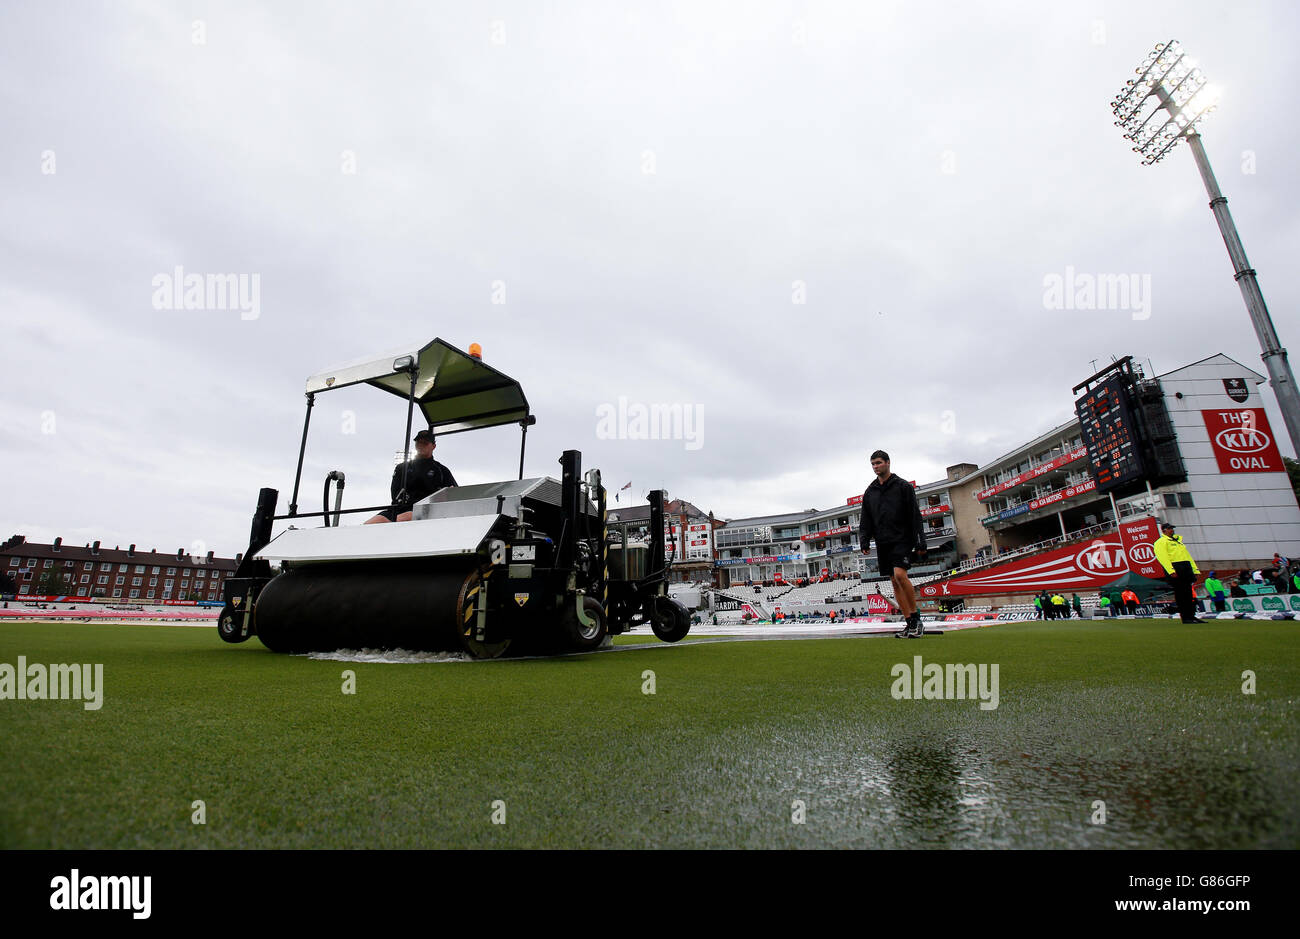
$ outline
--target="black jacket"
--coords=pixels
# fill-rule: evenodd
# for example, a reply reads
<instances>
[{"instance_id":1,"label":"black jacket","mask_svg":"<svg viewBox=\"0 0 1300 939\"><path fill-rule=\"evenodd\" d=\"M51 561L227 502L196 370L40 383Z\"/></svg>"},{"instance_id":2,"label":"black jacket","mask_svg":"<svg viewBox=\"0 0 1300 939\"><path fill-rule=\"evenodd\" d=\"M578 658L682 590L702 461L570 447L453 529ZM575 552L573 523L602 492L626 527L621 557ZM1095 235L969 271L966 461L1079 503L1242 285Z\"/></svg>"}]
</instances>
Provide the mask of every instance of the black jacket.
<instances>
[{"instance_id":1,"label":"black jacket","mask_svg":"<svg viewBox=\"0 0 1300 939\"><path fill-rule=\"evenodd\" d=\"M457 486L456 482L450 471L431 457L427 459L417 457L409 461L410 470L406 478L406 486L408 498L403 504L409 506L446 486ZM391 485L391 497L396 505L403 485L403 468L408 464L398 464L395 469Z\"/></svg>"},{"instance_id":2,"label":"black jacket","mask_svg":"<svg viewBox=\"0 0 1300 939\"><path fill-rule=\"evenodd\" d=\"M891 473L883 487L878 477L868 488L863 495L859 536L860 549L868 546L870 540L874 538L878 546L882 543L892 545L909 551L918 548L924 550L926 546L924 529L914 490L908 482Z\"/></svg>"}]
</instances>

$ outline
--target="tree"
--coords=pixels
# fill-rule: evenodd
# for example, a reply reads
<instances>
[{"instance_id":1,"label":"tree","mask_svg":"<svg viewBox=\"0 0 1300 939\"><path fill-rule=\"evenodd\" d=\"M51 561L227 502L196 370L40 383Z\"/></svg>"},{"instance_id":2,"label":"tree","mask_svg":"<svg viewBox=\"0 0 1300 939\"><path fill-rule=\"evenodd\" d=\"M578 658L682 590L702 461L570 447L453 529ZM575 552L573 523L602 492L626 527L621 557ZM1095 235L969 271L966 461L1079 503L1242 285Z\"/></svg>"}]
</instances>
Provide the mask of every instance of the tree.
<instances>
[{"instance_id":1,"label":"tree","mask_svg":"<svg viewBox=\"0 0 1300 939\"><path fill-rule=\"evenodd\" d=\"M1283 457L1283 461L1289 476L1298 503L1300 503L1300 462L1287 457Z\"/></svg>"},{"instance_id":2,"label":"tree","mask_svg":"<svg viewBox=\"0 0 1300 939\"><path fill-rule=\"evenodd\" d=\"M35 581L33 592L37 595L51 596L75 594L75 585L72 579L64 574L60 568L51 568L42 571Z\"/></svg>"},{"instance_id":3,"label":"tree","mask_svg":"<svg viewBox=\"0 0 1300 939\"><path fill-rule=\"evenodd\" d=\"M17 594L19 588L13 576L6 572L0 572L0 594Z\"/></svg>"}]
</instances>

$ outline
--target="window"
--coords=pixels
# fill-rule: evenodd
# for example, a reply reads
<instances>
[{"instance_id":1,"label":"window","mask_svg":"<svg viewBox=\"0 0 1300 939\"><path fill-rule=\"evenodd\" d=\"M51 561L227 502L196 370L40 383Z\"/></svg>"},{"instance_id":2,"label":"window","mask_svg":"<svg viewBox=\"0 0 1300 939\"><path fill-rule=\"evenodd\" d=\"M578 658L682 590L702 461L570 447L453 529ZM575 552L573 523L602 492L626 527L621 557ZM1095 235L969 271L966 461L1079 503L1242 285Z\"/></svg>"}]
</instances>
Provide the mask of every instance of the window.
<instances>
[{"instance_id":1,"label":"window","mask_svg":"<svg viewBox=\"0 0 1300 939\"><path fill-rule=\"evenodd\" d=\"M160 567L158 566L154 566L151 572L152 574L156 574L160 573Z\"/></svg>"},{"instance_id":2,"label":"window","mask_svg":"<svg viewBox=\"0 0 1300 939\"><path fill-rule=\"evenodd\" d=\"M138 598L139 594L139 590L133 588L130 592L130 598L135 599L133 598Z\"/></svg>"},{"instance_id":3,"label":"window","mask_svg":"<svg viewBox=\"0 0 1300 939\"><path fill-rule=\"evenodd\" d=\"M26 570L23 575L23 580L29 582L32 580L32 570Z\"/></svg>"},{"instance_id":4,"label":"window","mask_svg":"<svg viewBox=\"0 0 1300 939\"><path fill-rule=\"evenodd\" d=\"M108 563L101 563L100 568L101 571L109 571L112 569L112 565Z\"/></svg>"},{"instance_id":5,"label":"window","mask_svg":"<svg viewBox=\"0 0 1300 939\"><path fill-rule=\"evenodd\" d=\"M19 593L24 594L29 593L29 588L26 584L20 587Z\"/></svg>"},{"instance_id":6,"label":"window","mask_svg":"<svg viewBox=\"0 0 1300 939\"><path fill-rule=\"evenodd\" d=\"M132 578L132 586L136 587L140 586L142 582L142 578L137 576Z\"/></svg>"},{"instance_id":7,"label":"window","mask_svg":"<svg viewBox=\"0 0 1300 939\"><path fill-rule=\"evenodd\" d=\"M102 575L97 578L96 584L103 586L107 584L109 579L107 575Z\"/></svg>"},{"instance_id":8,"label":"window","mask_svg":"<svg viewBox=\"0 0 1300 939\"><path fill-rule=\"evenodd\" d=\"M1193 507L1192 494L1189 492L1179 492L1178 497L1179 507Z\"/></svg>"},{"instance_id":9,"label":"window","mask_svg":"<svg viewBox=\"0 0 1300 939\"><path fill-rule=\"evenodd\" d=\"M47 569L53 567L53 560L48 559L43 562L43 568Z\"/></svg>"},{"instance_id":10,"label":"window","mask_svg":"<svg viewBox=\"0 0 1300 939\"><path fill-rule=\"evenodd\" d=\"M93 562L86 561L83 566L83 570L89 571L93 569Z\"/></svg>"},{"instance_id":11,"label":"window","mask_svg":"<svg viewBox=\"0 0 1300 939\"><path fill-rule=\"evenodd\" d=\"M174 585L174 579L166 579L164 586L169 592Z\"/></svg>"},{"instance_id":12,"label":"window","mask_svg":"<svg viewBox=\"0 0 1300 939\"><path fill-rule=\"evenodd\" d=\"M80 577L80 584L88 584L90 581L90 574L82 574Z\"/></svg>"},{"instance_id":13,"label":"window","mask_svg":"<svg viewBox=\"0 0 1300 939\"><path fill-rule=\"evenodd\" d=\"M121 575L118 575L115 580L115 585L120 586L125 583L125 577Z\"/></svg>"},{"instance_id":14,"label":"window","mask_svg":"<svg viewBox=\"0 0 1300 939\"><path fill-rule=\"evenodd\" d=\"M122 588L115 588L113 591L113 598L120 598L122 595Z\"/></svg>"},{"instance_id":15,"label":"window","mask_svg":"<svg viewBox=\"0 0 1300 939\"><path fill-rule=\"evenodd\" d=\"M165 589L163 595L163 600L171 599L172 592L171 589Z\"/></svg>"},{"instance_id":16,"label":"window","mask_svg":"<svg viewBox=\"0 0 1300 939\"><path fill-rule=\"evenodd\" d=\"M139 574L143 574L145 571L145 565L135 565L135 573Z\"/></svg>"},{"instance_id":17,"label":"window","mask_svg":"<svg viewBox=\"0 0 1300 939\"><path fill-rule=\"evenodd\" d=\"M74 568L74 562L70 560L64 562L64 568Z\"/></svg>"},{"instance_id":18,"label":"window","mask_svg":"<svg viewBox=\"0 0 1300 939\"><path fill-rule=\"evenodd\" d=\"M149 585L151 587L156 587L159 580L155 577L151 577Z\"/></svg>"},{"instance_id":19,"label":"window","mask_svg":"<svg viewBox=\"0 0 1300 939\"><path fill-rule=\"evenodd\" d=\"M1164 506L1170 508L1177 507L1177 493L1163 493Z\"/></svg>"},{"instance_id":20,"label":"window","mask_svg":"<svg viewBox=\"0 0 1300 939\"><path fill-rule=\"evenodd\" d=\"M195 577L199 579L203 579L206 575L205 571L200 570L195 573Z\"/></svg>"},{"instance_id":21,"label":"window","mask_svg":"<svg viewBox=\"0 0 1300 939\"><path fill-rule=\"evenodd\" d=\"M10 566L15 567L19 566L21 560L17 557L12 557L10 561Z\"/></svg>"},{"instance_id":22,"label":"window","mask_svg":"<svg viewBox=\"0 0 1300 939\"><path fill-rule=\"evenodd\" d=\"M168 576L173 576L176 572L176 567L169 567L166 572Z\"/></svg>"}]
</instances>

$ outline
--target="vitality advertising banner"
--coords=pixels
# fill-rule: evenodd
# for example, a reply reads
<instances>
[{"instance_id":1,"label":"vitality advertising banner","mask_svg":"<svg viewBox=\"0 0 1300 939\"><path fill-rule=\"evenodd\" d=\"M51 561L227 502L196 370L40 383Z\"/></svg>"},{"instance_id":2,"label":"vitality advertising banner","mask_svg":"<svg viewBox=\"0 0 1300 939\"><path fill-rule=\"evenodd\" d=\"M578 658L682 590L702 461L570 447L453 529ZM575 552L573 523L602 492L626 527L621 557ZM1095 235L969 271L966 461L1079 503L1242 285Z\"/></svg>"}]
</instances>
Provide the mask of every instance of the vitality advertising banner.
<instances>
[{"instance_id":1,"label":"vitality advertising banner","mask_svg":"<svg viewBox=\"0 0 1300 939\"><path fill-rule=\"evenodd\" d=\"M1148 517L1122 523L1119 528L1120 536L1128 558L1130 570L1142 576L1155 579L1164 579L1165 571L1155 557L1153 546L1160 535L1157 520Z\"/></svg>"},{"instance_id":2,"label":"vitality advertising banner","mask_svg":"<svg viewBox=\"0 0 1300 939\"><path fill-rule=\"evenodd\" d=\"M887 598L879 594L867 595L866 604L868 612L872 614L881 615L889 614L893 608Z\"/></svg>"},{"instance_id":3,"label":"vitality advertising banner","mask_svg":"<svg viewBox=\"0 0 1300 939\"><path fill-rule=\"evenodd\" d=\"M918 592L927 599L950 596L1017 593L1037 593L1043 590L1096 590L1126 574L1130 570L1128 557L1119 534L1108 534L1084 543L1067 546L981 571L924 585Z\"/></svg>"},{"instance_id":4,"label":"vitality advertising banner","mask_svg":"<svg viewBox=\"0 0 1300 939\"><path fill-rule=\"evenodd\" d=\"M1201 410L1201 412L1214 453L1221 473L1264 472L1285 472L1285 468L1269 424L1266 412L1261 408Z\"/></svg>"}]
</instances>

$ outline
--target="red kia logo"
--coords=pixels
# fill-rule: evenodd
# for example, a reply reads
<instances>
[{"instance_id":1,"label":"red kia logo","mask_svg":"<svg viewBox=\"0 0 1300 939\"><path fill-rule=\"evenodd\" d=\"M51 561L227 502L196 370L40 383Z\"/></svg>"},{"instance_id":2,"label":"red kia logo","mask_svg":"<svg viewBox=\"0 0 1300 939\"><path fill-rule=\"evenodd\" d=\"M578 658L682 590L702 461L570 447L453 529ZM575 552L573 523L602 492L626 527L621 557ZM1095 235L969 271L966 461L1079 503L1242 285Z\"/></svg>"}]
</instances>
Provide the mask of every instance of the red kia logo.
<instances>
[{"instance_id":1,"label":"red kia logo","mask_svg":"<svg viewBox=\"0 0 1300 939\"><path fill-rule=\"evenodd\" d=\"M1269 448L1272 442L1268 434L1259 429L1247 428L1229 428L1219 432L1214 439L1220 448L1238 453L1248 454L1260 452Z\"/></svg>"},{"instance_id":2,"label":"red kia logo","mask_svg":"<svg viewBox=\"0 0 1300 939\"><path fill-rule=\"evenodd\" d=\"M1140 543L1135 545L1130 549L1132 558L1137 564L1146 564L1154 561L1155 557L1153 549L1151 545L1146 543Z\"/></svg>"},{"instance_id":3,"label":"red kia logo","mask_svg":"<svg viewBox=\"0 0 1300 939\"><path fill-rule=\"evenodd\" d=\"M1076 554L1075 562L1079 569L1092 574L1103 575L1115 572L1122 572L1127 569L1126 556L1123 546L1117 543L1098 540Z\"/></svg>"},{"instance_id":4,"label":"red kia logo","mask_svg":"<svg viewBox=\"0 0 1300 939\"><path fill-rule=\"evenodd\" d=\"M933 596L936 592L936 588L928 586L923 588L923 592L928 596Z\"/></svg>"}]
</instances>

